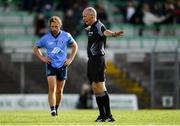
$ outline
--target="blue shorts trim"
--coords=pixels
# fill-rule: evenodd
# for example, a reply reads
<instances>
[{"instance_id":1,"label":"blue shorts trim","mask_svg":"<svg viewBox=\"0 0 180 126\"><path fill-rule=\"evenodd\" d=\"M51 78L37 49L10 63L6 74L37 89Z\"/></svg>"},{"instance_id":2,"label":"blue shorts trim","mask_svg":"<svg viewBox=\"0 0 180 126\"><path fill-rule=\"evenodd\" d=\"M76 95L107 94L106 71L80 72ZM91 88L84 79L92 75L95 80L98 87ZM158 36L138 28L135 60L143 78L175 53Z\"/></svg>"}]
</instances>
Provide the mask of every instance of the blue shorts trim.
<instances>
[{"instance_id":1,"label":"blue shorts trim","mask_svg":"<svg viewBox=\"0 0 180 126\"><path fill-rule=\"evenodd\" d=\"M58 80L67 80L67 67L65 66L63 66L59 68L55 68L50 65L51 64L46 64L46 76L56 76Z\"/></svg>"}]
</instances>

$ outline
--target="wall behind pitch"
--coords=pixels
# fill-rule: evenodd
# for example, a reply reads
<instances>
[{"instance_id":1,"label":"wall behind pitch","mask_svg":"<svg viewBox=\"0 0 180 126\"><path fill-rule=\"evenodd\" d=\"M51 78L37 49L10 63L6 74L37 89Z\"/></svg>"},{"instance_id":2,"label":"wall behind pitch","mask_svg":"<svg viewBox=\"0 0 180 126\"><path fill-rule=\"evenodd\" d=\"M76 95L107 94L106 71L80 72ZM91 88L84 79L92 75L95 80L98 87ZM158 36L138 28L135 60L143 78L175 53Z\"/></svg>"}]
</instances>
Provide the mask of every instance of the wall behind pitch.
<instances>
[{"instance_id":1,"label":"wall behind pitch","mask_svg":"<svg viewBox=\"0 0 180 126\"><path fill-rule=\"evenodd\" d=\"M30 110L39 109L49 109L48 100L48 96L45 94L8 94L2 94L4 95L0 95L0 110L11 110L26 109ZM134 95L112 95L114 94L110 95L111 103L111 107L114 109L122 109L137 110L138 108L137 101L137 97ZM61 109L75 109L78 101L79 95L77 94L65 94L63 100L62 99ZM97 107L94 96L93 99L93 105L95 109Z\"/></svg>"}]
</instances>

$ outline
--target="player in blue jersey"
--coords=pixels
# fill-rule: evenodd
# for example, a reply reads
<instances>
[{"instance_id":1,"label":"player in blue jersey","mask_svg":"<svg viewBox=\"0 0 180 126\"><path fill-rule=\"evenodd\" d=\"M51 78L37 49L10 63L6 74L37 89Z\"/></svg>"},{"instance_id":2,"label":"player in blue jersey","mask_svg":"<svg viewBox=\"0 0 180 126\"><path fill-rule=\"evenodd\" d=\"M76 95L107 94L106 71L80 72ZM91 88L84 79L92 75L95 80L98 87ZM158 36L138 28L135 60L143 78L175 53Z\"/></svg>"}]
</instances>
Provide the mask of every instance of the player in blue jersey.
<instances>
[{"instance_id":1,"label":"player in blue jersey","mask_svg":"<svg viewBox=\"0 0 180 126\"><path fill-rule=\"evenodd\" d=\"M63 97L63 91L66 79L67 79L67 68L71 63L74 59L78 49L77 43L76 42L71 35L71 34L61 30L62 22L59 16L52 16L49 21L50 31L46 34L38 41L34 44L33 51L34 53L42 62L46 63L46 72L48 83L49 91L48 95L48 99L51 111L51 115L53 116L57 116L58 114L58 108L60 104ZM67 50L68 46L71 47L71 52L69 56L67 58ZM40 48L42 48L46 49L47 53L47 55L43 55Z\"/></svg>"}]
</instances>

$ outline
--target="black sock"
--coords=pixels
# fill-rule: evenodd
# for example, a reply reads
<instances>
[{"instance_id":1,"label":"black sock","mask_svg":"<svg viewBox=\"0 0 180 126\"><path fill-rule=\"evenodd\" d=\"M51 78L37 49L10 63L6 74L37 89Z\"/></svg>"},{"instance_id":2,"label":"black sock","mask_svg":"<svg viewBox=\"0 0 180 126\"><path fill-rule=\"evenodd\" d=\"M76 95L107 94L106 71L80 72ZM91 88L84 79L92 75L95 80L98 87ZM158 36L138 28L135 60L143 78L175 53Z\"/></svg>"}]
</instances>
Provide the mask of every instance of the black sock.
<instances>
[{"instance_id":1,"label":"black sock","mask_svg":"<svg viewBox=\"0 0 180 126\"><path fill-rule=\"evenodd\" d=\"M58 109L59 105L57 105L55 106L56 112L56 116L58 113Z\"/></svg>"},{"instance_id":2,"label":"black sock","mask_svg":"<svg viewBox=\"0 0 180 126\"><path fill-rule=\"evenodd\" d=\"M110 116L111 115L110 102L109 96L106 90L105 93L105 94L102 98L103 104L105 108L105 110L106 116Z\"/></svg>"},{"instance_id":3,"label":"black sock","mask_svg":"<svg viewBox=\"0 0 180 126\"><path fill-rule=\"evenodd\" d=\"M98 107L100 115L101 116L105 116L104 107L102 101L102 97L98 96L96 96L96 100Z\"/></svg>"},{"instance_id":4,"label":"black sock","mask_svg":"<svg viewBox=\"0 0 180 126\"><path fill-rule=\"evenodd\" d=\"M51 112L57 109L54 108L56 107L54 106L50 106Z\"/></svg>"}]
</instances>

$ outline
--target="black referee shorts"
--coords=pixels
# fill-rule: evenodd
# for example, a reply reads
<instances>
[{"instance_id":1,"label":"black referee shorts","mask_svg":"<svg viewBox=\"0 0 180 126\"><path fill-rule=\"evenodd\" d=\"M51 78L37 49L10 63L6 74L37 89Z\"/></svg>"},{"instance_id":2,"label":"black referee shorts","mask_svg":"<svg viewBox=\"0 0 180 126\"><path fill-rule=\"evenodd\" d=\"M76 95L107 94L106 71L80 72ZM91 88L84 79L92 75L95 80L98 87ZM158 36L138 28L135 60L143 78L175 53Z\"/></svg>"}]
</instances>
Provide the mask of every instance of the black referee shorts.
<instances>
[{"instance_id":1,"label":"black referee shorts","mask_svg":"<svg viewBox=\"0 0 180 126\"><path fill-rule=\"evenodd\" d=\"M95 83L100 82L104 82L105 80L105 70L106 66L105 64L105 60L104 56L97 56L93 57L89 57L88 61L87 70L87 75L90 82L92 85L92 82L97 82Z\"/></svg>"}]
</instances>

